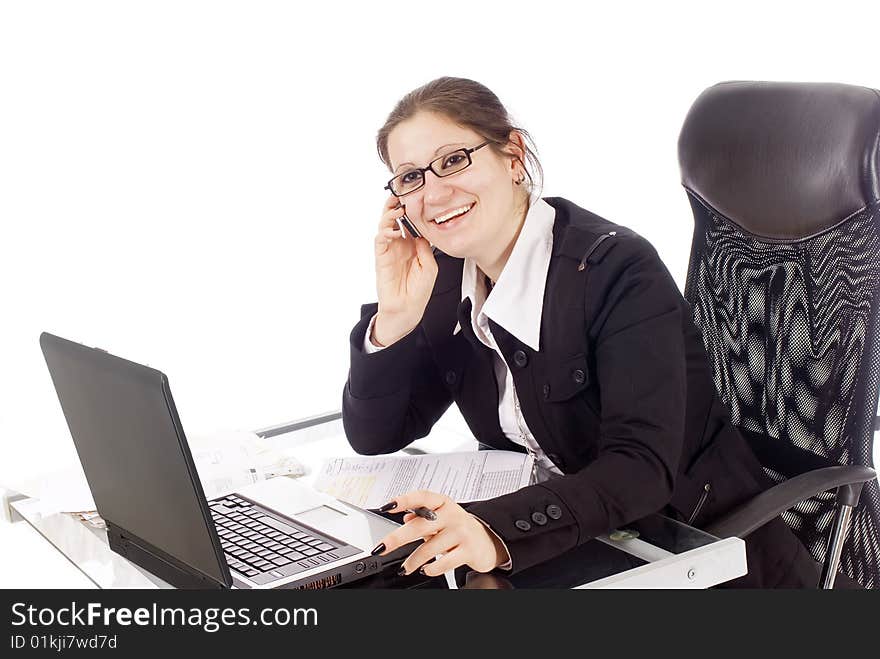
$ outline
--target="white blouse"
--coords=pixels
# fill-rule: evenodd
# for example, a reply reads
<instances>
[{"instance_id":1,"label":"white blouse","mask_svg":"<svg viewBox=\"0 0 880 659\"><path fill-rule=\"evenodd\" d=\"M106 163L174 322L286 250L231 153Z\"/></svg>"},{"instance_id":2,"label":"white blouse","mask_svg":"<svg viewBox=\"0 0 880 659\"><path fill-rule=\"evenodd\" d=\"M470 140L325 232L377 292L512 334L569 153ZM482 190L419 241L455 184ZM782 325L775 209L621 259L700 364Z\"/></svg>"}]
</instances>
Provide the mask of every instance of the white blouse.
<instances>
[{"instance_id":1,"label":"white blouse","mask_svg":"<svg viewBox=\"0 0 880 659\"><path fill-rule=\"evenodd\" d=\"M472 310L471 321L474 334L485 345L493 350L495 375L499 394L499 422L504 435L513 442L525 447L535 460L536 467L534 480L541 481L562 473L546 456L529 429L522 412L511 372L492 334L489 324L489 318L537 352L539 343L544 293L552 249L555 209L542 199L537 199L530 207L510 256L497 282L490 288L487 284L487 278L472 259L464 258L462 281L462 301L470 297ZM383 349L370 341L375 316L368 326L364 342L364 351L369 354ZM453 333L457 333L461 330L457 323Z\"/></svg>"}]
</instances>

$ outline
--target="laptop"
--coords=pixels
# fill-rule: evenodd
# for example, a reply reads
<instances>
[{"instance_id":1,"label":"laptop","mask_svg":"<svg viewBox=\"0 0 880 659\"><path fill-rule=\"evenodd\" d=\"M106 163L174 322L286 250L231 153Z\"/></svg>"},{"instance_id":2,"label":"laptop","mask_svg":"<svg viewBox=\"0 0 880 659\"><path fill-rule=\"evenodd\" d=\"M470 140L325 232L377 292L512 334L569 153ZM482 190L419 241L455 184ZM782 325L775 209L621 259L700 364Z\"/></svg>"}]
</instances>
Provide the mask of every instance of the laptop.
<instances>
[{"instance_id":1,"label":"laptop","mask_svg":"<svg viewBox=\"0 0 880 659\"><path fill-rule=\"evenodd\" d=\"M343 502L284 477L258 482L227 496L207 501L165 376L162 372L44 332L40 338L41 347L98 511L106 523L110 548L177 588L330 588L397 571L397 567L419 543L412 543L386 556L370 556L370 550L399 524L384 517Z\"/></svg>"}]
</instances>

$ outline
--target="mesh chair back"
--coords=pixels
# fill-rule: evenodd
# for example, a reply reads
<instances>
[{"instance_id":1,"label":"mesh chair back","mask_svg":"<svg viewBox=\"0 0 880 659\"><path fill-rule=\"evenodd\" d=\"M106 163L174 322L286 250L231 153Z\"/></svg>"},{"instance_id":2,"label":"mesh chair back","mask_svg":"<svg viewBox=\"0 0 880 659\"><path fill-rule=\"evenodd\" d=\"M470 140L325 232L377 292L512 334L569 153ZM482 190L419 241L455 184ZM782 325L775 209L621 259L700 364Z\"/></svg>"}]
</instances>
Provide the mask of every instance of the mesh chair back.
<instances>
[{"instance_id":1,"label":"mesh chair back","mask_svg":"<svg viewBox=\"0 0 880 659\"><path fill-rule=\"evenodd\" d=\"M873 438L880 370L878 311L880 284L880 184L878 169L880 134L880 94L873 90L845 85L735 82L719 84L705 91L690 110L678 144L683 180L693 211L695 226L685 291L713 367L715 384L735 423L751 443L771 479L777 482L808 469L837 464L873 465ZM840 570L867 587L880 587L880 494L876 480L865 486L844 547ZM815 558L822 562L835 514L833 492L816 496L782 515Z\"/></svg>"}]
</instances>

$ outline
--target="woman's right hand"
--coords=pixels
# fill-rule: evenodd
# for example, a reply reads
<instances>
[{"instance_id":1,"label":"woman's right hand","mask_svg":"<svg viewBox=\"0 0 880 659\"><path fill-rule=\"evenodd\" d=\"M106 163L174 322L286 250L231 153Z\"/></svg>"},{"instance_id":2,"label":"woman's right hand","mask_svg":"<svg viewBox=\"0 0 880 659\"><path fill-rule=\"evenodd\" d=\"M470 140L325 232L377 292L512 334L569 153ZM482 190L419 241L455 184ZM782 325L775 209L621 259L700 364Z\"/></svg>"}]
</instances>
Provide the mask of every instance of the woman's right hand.
<instances>
[{"instance_id":1,"label":"woman's right hand","mask_svg":"<svg viewBox=\"0 0 880 659\"><path fill-rule=\"evenodd\" d=\"M385 346L390 345L409 333L420 322L432 292L438 269L430 244L423 238L414 239L410 234L403 235L397 219L405 214L405 208L398 208L398 198L390 194L384 205L377 235L375 240L376 278L378 301L378 311L371 339L374 343Z\"/></svg>"}]
</instances>

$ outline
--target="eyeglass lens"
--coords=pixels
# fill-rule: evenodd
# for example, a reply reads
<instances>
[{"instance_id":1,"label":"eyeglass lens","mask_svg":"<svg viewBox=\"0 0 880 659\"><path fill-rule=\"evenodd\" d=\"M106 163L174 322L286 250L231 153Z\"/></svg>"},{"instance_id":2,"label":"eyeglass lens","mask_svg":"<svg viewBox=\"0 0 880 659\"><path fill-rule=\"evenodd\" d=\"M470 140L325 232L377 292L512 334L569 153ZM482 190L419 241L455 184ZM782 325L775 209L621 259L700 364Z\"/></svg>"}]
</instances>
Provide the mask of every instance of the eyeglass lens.
<instances>
[{"instance_id":1,"label":"eyeglass lens","mask_svg":"<svg viewBox=\"0 0 880 659\"><path fill-rule=\"evenodd\" d=\"M466 151L461 149L442 156L430 163L429 168L439 177L445 177L462 170L470 164L470 160ZM391 186L395 194L402 195L413 191L423 186L425 179L425 172L418 170L412 170L400 174L392 180Z\"/></svg>"}]
</instances>

